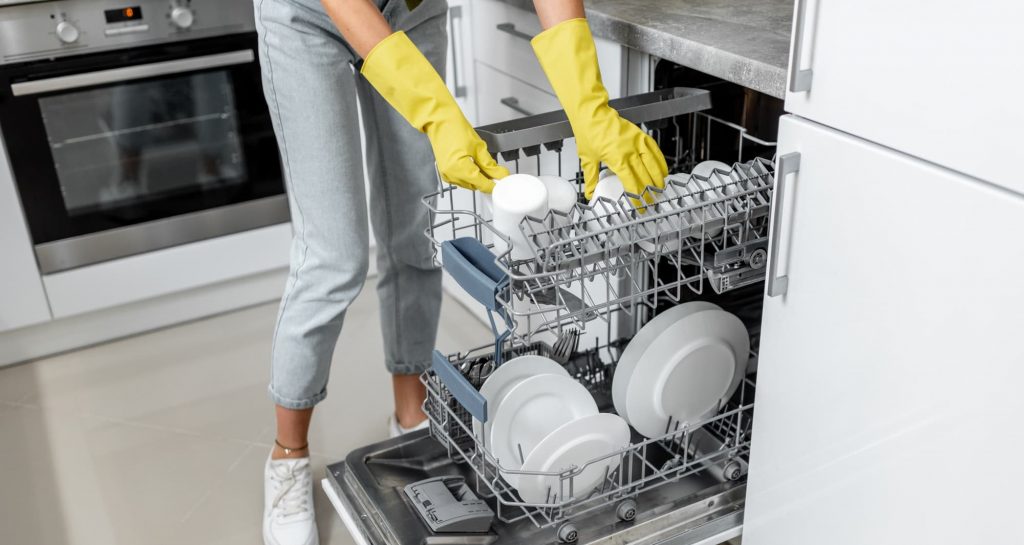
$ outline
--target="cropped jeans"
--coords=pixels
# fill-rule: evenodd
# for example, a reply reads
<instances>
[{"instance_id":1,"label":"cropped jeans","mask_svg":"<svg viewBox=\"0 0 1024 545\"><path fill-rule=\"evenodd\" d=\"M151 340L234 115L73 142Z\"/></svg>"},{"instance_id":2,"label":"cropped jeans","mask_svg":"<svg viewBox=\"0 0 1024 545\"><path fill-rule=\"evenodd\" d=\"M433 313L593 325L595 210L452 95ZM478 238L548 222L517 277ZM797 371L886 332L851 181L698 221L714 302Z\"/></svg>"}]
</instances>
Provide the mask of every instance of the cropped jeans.
<instances>
[{"instance_id":1,"label":"cropped jeans","mask_svg":"<svg viewBox=\"0 0 1024 545\"><path fill-rule=\"evenodd\" d=\"M325 397L330 365L347 309L363 287L369 264L368 223L372 223L377 244L378 291L386 368L393 374L416 374L428 368L437 330L441 298L441 272L433 263L431 246L424 232L431 218L421 199L436 190L437 179L429 140L405 121L358 73L359 58L348 45L317 0L254 0L264 90L281 154L293 226L289 273L273 337L270 395L275 404L292 409L311 408ZM410 11L405 0L375 0L393 29L405 31L442 76L446 55L446 0L425 0ZM366 196L360 129L361 111L370 199Z\"/></svg>"}]
</instances>

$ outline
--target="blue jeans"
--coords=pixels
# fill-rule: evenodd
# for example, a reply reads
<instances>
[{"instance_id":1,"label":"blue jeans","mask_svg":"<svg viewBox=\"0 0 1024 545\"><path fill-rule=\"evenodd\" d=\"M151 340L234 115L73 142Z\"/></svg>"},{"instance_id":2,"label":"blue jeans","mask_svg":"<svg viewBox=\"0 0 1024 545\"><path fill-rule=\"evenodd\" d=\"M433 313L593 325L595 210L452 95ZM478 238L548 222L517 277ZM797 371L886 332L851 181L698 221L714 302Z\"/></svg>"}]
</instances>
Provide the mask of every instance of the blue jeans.
<instances>
[{"instance_id":1,"label":"blue jeans","mask_svg":"<svg viewBox=\"0 0 1024 545\"><path fill-rule=\"evenodd\" d=\"M281 153L294 232L290 253L290 270L274 334L270 394L275 403L289 409L310 408L324 398L332 358L347 309L363 287L368 268L368 215L377 241L378 291L386 368L394 374L415 374L428 368L437 330L441 298L441 271L433 264L431 247L424 233L431 218L421 200L438 187L430 142L391 108L354 67L360 61L323 10L319 0L254 0L264 89ZM446 56L446 0L426 0L410 12L404 0L376 0L395 30L404 30L442 75ZM360 104L365 135L369 202L365 191L359 119Z\"/></svg>"}]
</instances>

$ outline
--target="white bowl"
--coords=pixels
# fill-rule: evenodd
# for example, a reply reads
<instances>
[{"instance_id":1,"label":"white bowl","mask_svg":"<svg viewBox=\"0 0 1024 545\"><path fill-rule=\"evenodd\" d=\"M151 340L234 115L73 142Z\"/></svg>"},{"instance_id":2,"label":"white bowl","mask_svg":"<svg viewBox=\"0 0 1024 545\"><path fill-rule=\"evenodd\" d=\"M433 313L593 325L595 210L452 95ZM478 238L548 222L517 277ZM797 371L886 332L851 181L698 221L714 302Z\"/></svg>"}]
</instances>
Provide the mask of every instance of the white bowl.
<instances>
[{"instance_id":1,"label":"white bowl","mask_svg":"<svg viewBox=\"0 0 1024 545\"><path fill-rule=\"evenodd\" d=\"M548 205L549 209L567 213L572 210L577 201L577 194L575 186L569 181L558 176L542 175L537 178L544 183L548 191Z\"/></svg>"},{"instance_id":2,"label":"white bowl","mask_svg":"<svg viewBox=\"0 0 1024 545\"><path fill-rule=\"evenodd\" d=\"M593 195L589 202L593 204L601 197L605 198L617 203L626 191L620 179L617 175L612 174L599 179Z\"/></svg>"},{"instance_id":3,"label":"white bowl","mask_svg":"<svg viewBox=\"0 0 1024 545\"><path fill-rule=\"evenodd\" d=\"M511 256L513 260L529 259L533 257L531 245L519 227L523 219L528 216L543 218L548 209L548 190L544 183L536 177L528 174L513 174L496 182L492 195L493 226L510 238L512 245ZM495 242L494 252L499 256L507 250L505 241L498 238Z\"/></svg>"},{"instance_id":4,"label":"white bowl","mask_svg":"<svg viewBox=\"0 0 1024 545\"><path fill-rule=\"evenodd\" d=\"M717 170L725 171L725 173L729 173L733 168L725 163L718 161L710 160L708 161L704 161L696 165L690 175L698 176L705 179L713 178L712 174Z\"/></svg>"},{"instance_id":5,"label":"white bowl","mask_svg":"<svg viewBox=\"0 0 1024 545\"><path fill-rule=\"evenodd\" d=\"M552 222L546 225L552 227L566 228L570 226L571 222L570 214L577 203L578 198L576 188L572 183L565 179L557 176L542 175L538 178L544 183L548 191L548 209L562 214L551 213ZM547 238L543 243L548 246L553 243L568 237L568 233Z\"/></svg>"}]
</instances>

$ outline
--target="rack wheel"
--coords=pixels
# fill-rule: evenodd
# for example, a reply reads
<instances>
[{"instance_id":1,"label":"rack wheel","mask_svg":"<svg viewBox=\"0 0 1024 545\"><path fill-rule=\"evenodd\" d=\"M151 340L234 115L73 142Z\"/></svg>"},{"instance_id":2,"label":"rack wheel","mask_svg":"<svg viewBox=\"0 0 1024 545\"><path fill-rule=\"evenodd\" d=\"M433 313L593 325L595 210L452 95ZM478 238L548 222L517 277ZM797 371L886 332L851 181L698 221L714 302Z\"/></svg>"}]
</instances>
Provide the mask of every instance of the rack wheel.
<instances>
[{"instance_id":1,"label":"rack wheel","mask_svg":"<svg viewBox=\"0 0 1024 545\"><path fill-rule=\"evenodd\" d=\"M730 461L723 470L723 474L726 479L733 481L738 480L743 474L741 465L735 461Z\"/></svg>"},{"instance_id":2,"label":"rack wheel","mask_svg":"<svg viewBox=\"0 0 1024 545\"><path fill-rule=\"evenodd\" d=\"M752 252L748 260L749 264L751 268L757 270L762 269L766 265L767 257L767 252L763 249L758 249Z\"/></svg>"},{"instance_id":3,"label":"rack wheel","mask_svg":"<svg viewBox=\"0 0 1024 545\"><path fill-rule=\"evenodd\" d=\"M557 534L559 542L564 543L575 543L578 539L578 529L574 524L567 522L558 527Z\"/></svg>"},{"instance_id":4,"label":"rack wheel","mask_svg":"<svg viewBox=\"0 0 1024 545\"><path fill-rule=\"evenodd\" d=\"M637 505L635 500L631 499L626 499L618 504L616 510L616 514L620 521L629 522L634 520L636 516Z\"/></svg>"}]
</instances>

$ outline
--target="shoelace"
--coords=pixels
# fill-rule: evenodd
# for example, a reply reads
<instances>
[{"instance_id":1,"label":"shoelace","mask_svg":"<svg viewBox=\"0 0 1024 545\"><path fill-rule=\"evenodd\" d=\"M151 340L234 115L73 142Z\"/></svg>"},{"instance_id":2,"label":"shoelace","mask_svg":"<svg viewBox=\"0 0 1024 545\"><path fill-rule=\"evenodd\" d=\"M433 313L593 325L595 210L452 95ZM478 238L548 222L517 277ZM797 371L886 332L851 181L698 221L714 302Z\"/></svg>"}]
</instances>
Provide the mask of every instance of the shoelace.
<instances>
[{"instance_id":1,"label":"shoelace","mask_svg":"<svg viewBox=\"0 0 1024 545\"><path fill-rule=\"evenodd\" d=\"M277 490L272 506L280 519L309 512L308 499L306 491L310 477L309 462L304 460L293 464L273 464L271 468L271 480L275 483Z\"/></svg>"}]
</instances>

